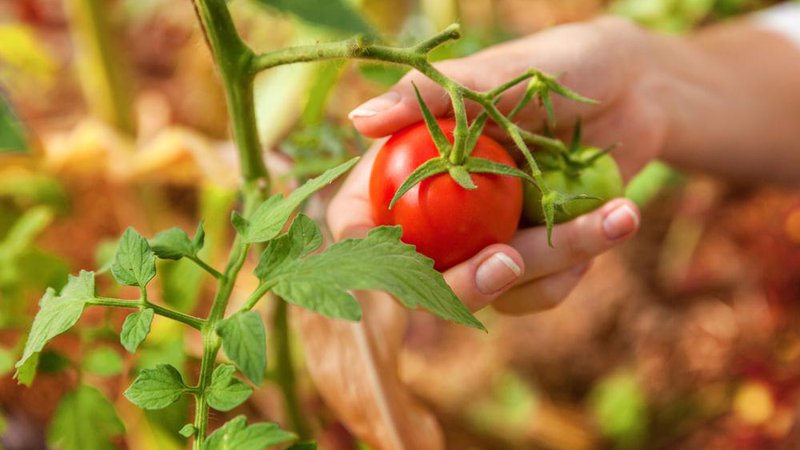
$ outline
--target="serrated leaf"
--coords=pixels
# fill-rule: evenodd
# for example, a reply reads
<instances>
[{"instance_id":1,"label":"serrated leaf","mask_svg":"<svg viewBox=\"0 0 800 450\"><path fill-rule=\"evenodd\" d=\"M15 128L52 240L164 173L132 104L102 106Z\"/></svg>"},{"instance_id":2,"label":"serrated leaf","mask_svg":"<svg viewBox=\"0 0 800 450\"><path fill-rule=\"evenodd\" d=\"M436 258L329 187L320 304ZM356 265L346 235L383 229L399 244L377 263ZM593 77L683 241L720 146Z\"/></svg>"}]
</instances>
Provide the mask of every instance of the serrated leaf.
<instances>
[{"instance_id":1,"label":"serrated leaf","mask_svg":"<svg viewBox=\"0 0 800 450\"><path fill-rule=\"evenodd\" d=\"M285 198L280 194L270 197L257 208L248 220L235 213L232 220L234 226L245 242L250 243L255 243L268 241L278 236L297 207L314 193L331 183L354 166L359 158L355 158L326 171L321 175L308 181Z\"/></svg>"},{"instance_id":2,"label":"serrated leaf","mask_svg":"<svg viewBox=\"0 0 800 450\"><path fill-rule=\"evenodd\" d=\"M130 353L134 353L139 346L145 339L149 333L154 315L154 310L151 308L147 308L128 315L124 321L120 335L120 341L124 348Z\"/></svg>"},{"instance_id":3,"label":"serrated leaf","mask_svg":"<svg viewBox=\"0 0 800 450\"><path fill-rule=\"evenodd\" d=\"M179 431L180 435L186 438L190 438L191 437L195 434L197 430L194 426L193 424L185 424Z\"/></svg>"},{"instance_id":4,"label":"serrated leaf","mask_svg":"<svg viewBox=\"0 0 800 450\"><path fill-rule=\"evenodd\" d=\"M254 311L241 311L220 322L217 332L222 339L222 344L224 352L250 380L257 384L262 383L266 366L266 334L263 322L259 314Z\"/></svg>"},{"instance_id":5,"label":"serrated leaf","mask_svg":"<svg viewBox=\"0 0 800 450\"><path fill-rule=\"evenodd\" d=\"M473 190L477 189L477 186L472 179L469 173L464 166L451 166L449 169L449 174L453 180L463 188L469 190Z\"/></svg>"},{"instance_id":6,"label":"serrated leaf","mask_svg":"<svg viewBox=\"0 0 800 450\"><path fill-rule=\"evenodd\" d=\"M414 247L400 241L401 227L379 227L370 231L366 238L340 241L321 253L314 254L301 259L285 258L276 265L265 261L280 261L273 255L277 252L291 253L292 246L282 241L294 240L295 227L291 227L287 233L269 244L255 273L262 282L273 286L273 292L292 303L317 312L328 317L358 320L361 315L360 304L352 297L351 290L375 290L389 292L408 308L421 307L445 319L483 330L483 325L473 317L445 282L441 274L433 269L433 260L415 252Z\"/></svg>"},{"instance_id":7,"label":"serrated leaf","mask_svg":"<svg viewBox=\"0 0 800 450\"><path fill-rule=\"evenodd\" d=\"M13 112L9 103L5 97L0 92L0 154L7 153L28 153L29 149L24 128Z\"/></svg>"},{"instance_id":8,"label":"serrated leaf","mask_svg":"<svg viewBox=\"0 0 800 450\"><path fill-rule=\"evenodd\" d=\"M77 390L67 393L60 402L48 431L48 444L54 448L65 450L116 450L117 446L113 443L113 439L125 433L125 428L111 403L101 392L90 386L80 385Z\"/></svg>"},{"instance_id":9,"label":"serrated leaf","mask_svg":"<svg viewBox=\"0 0 800 450\"><path fill-rule=\"evenodd\" d=\"M81 365L84 371L100 376L107 377L120 374L123 370L123 360L115 351L107 347L102 347L93 350L84 356Z\"/></svg>"},{"instance_id":10,"label":"serrated leaf","mask_svg":"<svg viewBox=\"0 0 800 450\"><path fill-rule=\"evenodd\" d=\"M517 177L529 182L535 184L534 179L527 173L517 168L483 158L471 157L465 161L465 168L471 173L489 173Z\"/></svg>"},{"instance_id":11,"label":"serrated leaf","mask_svg":"<svg viewBox=\"0 0 800 450\"><path fill-rule=\"evenodd\" d=\"M376 35L375 31L358 11L353 8L349 3L343 0L328 0L321 2L314 0L254 0L259 4L282 12L291 14L306 22L316 25L320 25L351 34Z\"/></svg>"},{"instance_id":12,"label":"serrated leaf","mask_svg":"<svg viewBox=\"0 0 800 450\"><path fill-rule=\"evenodd\" d=\"M21 365L18 363L16 366L16 371L14 376L19 384L29 387L31 386L35 377L37 370L40 353L36 352Z\"/></svg>"},{"instance_id":13,"label":"serrated leaf","mask_svg":"<svg viewBox=\"0 0 800 450\"><path fill-rule=\"evenodd\" d=\"M435 116L432 113L423 99L415 83L412 83L421 112L425 123L429 131L431 137L441 157L446 158L449 154L451 150L451 144L438 123Z\"/></svg>"},{"instance_id":14,"label":"serrated leaf","mask_svg":"<svg viewBox=\"0 0 800 450\"><path fill-rule=\"evenodd\" d=\"M195 244L182 229L175 227L159 233L151 239L150 244L152 250L158 258L165 259L177 260L185 257L194 257L200 249L195 247Z\"/></svg>"},{"instance_id":15,"label":"serrated leaf","mask_svg":"<svg viewBox=\"0 0 800 450\"><path fill-rule=\"evenodd\" d=\"M298 437L293 433L281 430L278 424L272 423L259 423L247 426L245 416L241 415L228 422L211 434L206 442L203 450L262 450L269 447L294 441Z\"/></svg>"},{"instance_id":16,"label":"serrated leaf","mask_svg":"<svg viewBox=\"0 0 800 450\"><path fill-rule=\"evenodd\" d=\"M253 393L252 388L237 378L233 376L235 372L235 367L228 364L221 364L213 371L211 382L207 391L207 402L213 408L219 411L229 411L243 403Z\"/></svg>"},{"instance_id":17,"label":"serrated leaf","mask_svg":"<svg viewBox=\"0 0 800 450\"><path fill-rule=\"evenodd\" d=\"M134 381L132 385L124 392L124 396L130 401L142 409L160 409L168 406L178 400L183 393L188 389L184 383L179 372L175 367L166 364L162 364L153 369L144 369Z\"/></svg>"},{"instance_id":18,"label":"serrated leaf","mask_svg":"<svg viewBox=\"0 0 800 450\"><path fill-rule=\"evenodd\" d=\"M95 298L94 272L81 271L77 277L70 275L67 283L57 297L53 288L49 288L39 302L40 308L34 319L22 356L15 366L20 370L33 355L40 352L48 342L56 336L68 330L77 323L87 303ZM18 369L18 380L20 372Z\"/></svg>"},{"instance_id":19,"label":"serrated leaf","mask_svg":"<svg viewBox=\"0 0 800 450\"><path fill-rule=\"evenodd\" d=\"M128 228L120 239L111 267L111 271L115 279L122 284L132 286L138 286L144 288L156 274L155 263L155 256L148 243L141 235L132 228Z\"/></svg>"},{"instance_id":20,"label":"serrated leaf","mask_svg":"<svg viewBox=\"0 0 800 450\"><path fill-rule=\"evenodd\" d=\"M418 167L405 179L396 192L389 205L389 209L392 209L395 203L406 193L422 181L432 176L443 173L448 171L449 164L444 158L438 157L427 161Z\"/></svg>"}]
</instances>

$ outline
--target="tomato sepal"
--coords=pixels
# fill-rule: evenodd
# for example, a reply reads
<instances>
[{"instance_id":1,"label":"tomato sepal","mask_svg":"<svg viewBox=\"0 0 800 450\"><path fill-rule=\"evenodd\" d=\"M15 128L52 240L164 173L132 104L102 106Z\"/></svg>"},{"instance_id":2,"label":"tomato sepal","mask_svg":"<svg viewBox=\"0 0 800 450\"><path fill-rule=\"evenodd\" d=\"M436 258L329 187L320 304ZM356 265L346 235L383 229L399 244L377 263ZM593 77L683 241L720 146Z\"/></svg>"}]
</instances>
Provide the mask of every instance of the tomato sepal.
<instances>
[{"instance_id":1,"label":"tomato sepal","mask_svg":"<svg viewBox=\"0 0 800 450\"><path fill-rule=\"evenodd\" d=\"M447 160L441 157L428 160L411 173L403 182L397 190L389 204L389 209L391 210L399 199L416 185L427 178L439 174L449 171L449 164Z\"/></svg>"}]
</instances>

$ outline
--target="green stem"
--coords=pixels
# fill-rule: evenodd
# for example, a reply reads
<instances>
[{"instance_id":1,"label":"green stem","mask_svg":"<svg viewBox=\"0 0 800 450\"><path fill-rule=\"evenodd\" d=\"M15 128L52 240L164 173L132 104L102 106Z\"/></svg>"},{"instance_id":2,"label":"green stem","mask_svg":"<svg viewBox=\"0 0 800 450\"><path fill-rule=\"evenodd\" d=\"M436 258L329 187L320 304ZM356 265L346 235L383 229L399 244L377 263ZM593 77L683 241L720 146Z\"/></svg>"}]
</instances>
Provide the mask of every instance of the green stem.
<instances>
[{"instance_id":1,"label":"green stem","mask_svg":"<svg viewBox=\"0 0 800 450\"><path fill-rule=\"evenodd\" d=\"M201 330L205 324L205 320L200 318L189 315L158 305L148 302L118 299L102 297L98 297L88 302L89 305L97 306L116 307L135 309L140 309L144 307L153 309L155 314L183 323L195 329Z\"/></svg>"},{"instance_id":2,"label":"green stem","mask_svg":"<svg viewBox=\"0 0 800 450\"><path fill-rule=\"evenodd\" d=\"M272 327L272 341L275 346L275 379L281 391L287 416L291 429L297 433L301 440L310 438L310 431L304 419L299 402L299 397L297 392L293 358L291 350L291 343L288 324L288 306L285 300L278 297Z\"/></svg>"},{"instance_id":3,"label":"green stem","mask_svg":"<svg viewBox=\"0 0 800 450\"><path fill-rule=\"evenodd\" d=\"M203 260L196 256L189 256L188 259L189 259L213 276L218 279L224 275L209 265Z\"/></svg>"},{"instance_id":4,"label":"green stem","mask_svg":"<svg viewBox=\"0 0 800 450\"><path fill-rule=\"evenodd\" d=\"M220 72L224 87L234 140L238 149L243 178L248 182L259 182L264 190L268 189L269 177L263 159L257 131L253 91L253 82L254 74L251 70L254 53L239 36L224 0L194 0L194 5L201 22L213 58Z\"/></svg>"},{"instance_id":5,"label":"green stem","mask_svg":"<svg viewBox=\"0 0 800 450\"><path fill-rule=\"evenodd\" d=\"M135 135L135 121L132 109L134 91L124 69L121 58L122 53L116 47L115 36L112 32L108 19L111 15L105 6L107 2L100 0L70 0L65 3L70 23L70 29L76 51L77 66L84 96L94 115L130 135Z\"/></svg>"}]
</instances>

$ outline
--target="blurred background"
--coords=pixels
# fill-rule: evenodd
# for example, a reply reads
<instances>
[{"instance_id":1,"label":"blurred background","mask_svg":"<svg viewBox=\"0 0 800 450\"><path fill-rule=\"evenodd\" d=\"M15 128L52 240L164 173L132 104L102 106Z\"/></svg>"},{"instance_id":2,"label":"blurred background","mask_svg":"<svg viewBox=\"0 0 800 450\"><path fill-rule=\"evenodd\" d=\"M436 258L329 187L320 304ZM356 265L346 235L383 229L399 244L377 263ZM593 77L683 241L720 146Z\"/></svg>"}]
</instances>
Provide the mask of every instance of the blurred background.
<instances>
[{"instance_id":1,"label":"blurred background","mask_svg":"<svg viewBox=\"0 0 800 450\"><path fill-rule=\"evenodd\" d=\"M68 273L101 268L113 253L117 236L130 225L147 235L177 225L189 230L203 217L208 235L204 258L220 265L232 236L227 218L237 199L236 153L228 140L224 97L189 0L0 0L0 96L0 198L0 448L5 450L182 449L187 443L175 432L191 418L187 398L161 411L142 413L121 396L135 369L165 361L196 374L201 339L168 322L157 321L141 352L134 357L121 350L116 337L125 313L90 308L77 328L57 339L40 357L40 374L28 389L11 378L39 297L47 286L62 287ZM727 449L800 449L800 193L775 188L739 185L654 164L630 184L627 194L644 208L642 233L623 248L600 257L571 299L553 311L516 319L480 312L491 333L483 334L444 324L426 314L413 314L400 360L401 374L412 392L438 416L451 449ZM329 2L256 0L235 0L229 3L241 32L257 51L329 40L375 30L397 44L412 43L459 19L466 37L435 52L438 59L467 55L495 43L561 23L587 19L602 13L620 14L665 33L683 33L780 2L751 0L345 0ZM258 122L268 163L280 190L364 151L369 143L350 128L346 112L399 80L404 70L352 61L285 67L260 75L255 85ZM214 293L199 269L182 261L159 261L161 279L154 296L184 312L206 309ZM366 449L328 409L301 368L300 386L303 408L323 450ZM235 412L260 420L283 420L278 391L268 383ZM235 294L243 298L256 283L245 279ZM110 284L99 286L111 295L127 295ZM212 411L212 422L221 424L228 416Z\"/></svg>"}]
</instances>

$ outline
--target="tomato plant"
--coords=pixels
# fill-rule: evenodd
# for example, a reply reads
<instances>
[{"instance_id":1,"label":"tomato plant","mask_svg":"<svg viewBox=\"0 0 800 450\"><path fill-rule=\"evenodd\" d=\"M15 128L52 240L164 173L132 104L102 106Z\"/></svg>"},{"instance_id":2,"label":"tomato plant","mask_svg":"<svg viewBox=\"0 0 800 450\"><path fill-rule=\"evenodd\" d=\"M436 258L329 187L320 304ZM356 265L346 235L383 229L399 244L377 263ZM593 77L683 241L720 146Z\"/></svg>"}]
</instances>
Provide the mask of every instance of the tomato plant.
<instances>
[{"instance_id":1,"label":"tomato plant","mask_svg":"<svg viewBox=\"0 0 800 450\"><path fill-rule=\"evenodd\" d=\"M517 228L522 208L522 182L519 178L489 173L478 173L470 175L477 188L470 190L459 185L449 174L443 173L427 178L401 196L390 210L389 205L397 190L409 175L426 162L440 155L424 123L420 122L404 129L393 135L379 151L373 166L370 182L370 196L374 219L377 225L401 225L403 229L403 241L415 245L418 252L433 258L437 270L444 270L467 259L489 244L508 242ZM471 155L516 168L514 160L500 144L487 136L479 136ZM441 120L436 121L451 143L455 124L454 120Z\"/></svg>"},{"instance_id":2,"label":"tomato plant","mask_svg":"<svg viewBox=\"0 0 800 450\"><path fill-rule=\"evenodd\" d=\"M581 146L571 157L571 162L558 165L542 164L543 178L551 188L573 199L564 203L555 210L555 223L562 223L594 210L606 202L624 194L623 181L618 167L612 157L599 148L586 146ZM523 213L526 220L533 224L544 224L545 220L541 208L542 196L540 191L535 185L525 184ZM586 198L576 198L582 195Z\"/></svg>"}]
</instances>

